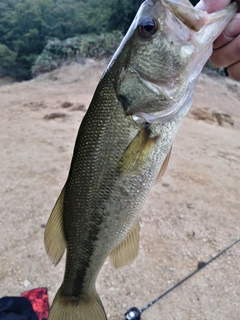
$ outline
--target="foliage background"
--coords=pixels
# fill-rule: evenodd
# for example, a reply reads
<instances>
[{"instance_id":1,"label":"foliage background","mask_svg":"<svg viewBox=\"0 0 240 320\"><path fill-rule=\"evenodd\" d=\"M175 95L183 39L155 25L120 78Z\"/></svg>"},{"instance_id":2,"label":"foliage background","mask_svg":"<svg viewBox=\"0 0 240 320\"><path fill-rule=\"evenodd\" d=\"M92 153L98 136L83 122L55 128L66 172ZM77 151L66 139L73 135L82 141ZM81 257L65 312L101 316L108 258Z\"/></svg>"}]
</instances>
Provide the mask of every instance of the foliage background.
<instances>
[{"instance_id":1,"label":"foliage background","mask_svg":"<svg viewBox=\"0 0 240 320\"><path fill-rule=\"evenodd\" d=\"M1 0L0 5L0 76L7 74L17 78L27 79L32 77L32 69L36 64L36 60L38 56L49 42L74 38L75 43L76 37L85 35L98 36L118 30L118 34L115 31L116 41L119 40L119 31L123 34L126 32L140 5L143 1L139 0L47 0ZM96 37L95 45L99 43L99 38ZM112 54L112 48L108 48L109 54ZM65 46L64 42L61 46ZM199 2L193 0L192 2Z\"/></svg>"}]
</instances>

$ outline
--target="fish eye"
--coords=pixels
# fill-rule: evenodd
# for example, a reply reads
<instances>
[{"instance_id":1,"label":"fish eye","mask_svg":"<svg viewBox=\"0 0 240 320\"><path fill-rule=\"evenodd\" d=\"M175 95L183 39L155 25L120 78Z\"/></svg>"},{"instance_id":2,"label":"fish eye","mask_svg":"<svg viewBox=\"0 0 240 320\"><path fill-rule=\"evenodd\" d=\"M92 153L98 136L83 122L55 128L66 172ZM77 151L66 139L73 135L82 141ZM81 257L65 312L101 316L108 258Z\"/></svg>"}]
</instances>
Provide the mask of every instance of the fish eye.
<instances>
[{"instance_id":1,"label":"fish eye","mask_svg":"<svg viewBox=\"0 0 240 320\"><path fill-rule=\"evenodd\" d=\"M150 37L154 34L156 33L157 29L157 25L156 20L150 17L146 17L144 18L143 18L138 26L138 31L141 36L145 38Z\"/></svg>"}]
</instances>

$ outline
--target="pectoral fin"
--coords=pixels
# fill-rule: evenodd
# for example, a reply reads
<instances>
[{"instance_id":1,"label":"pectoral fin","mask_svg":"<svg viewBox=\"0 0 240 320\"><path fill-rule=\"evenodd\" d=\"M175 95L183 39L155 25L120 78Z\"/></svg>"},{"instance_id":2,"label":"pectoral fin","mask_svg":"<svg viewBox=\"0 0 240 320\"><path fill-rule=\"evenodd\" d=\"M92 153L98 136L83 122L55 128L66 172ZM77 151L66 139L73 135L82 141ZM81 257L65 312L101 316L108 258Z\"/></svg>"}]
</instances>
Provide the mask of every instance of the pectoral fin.
<instances>
[{"instance_id":1,"label":"pectoral fin","mask_svg":"<svg viewBox=\"0 0 240 320\"><path fill-rule=\"evenodd\" d=\"M46 250L49 257L54 264L56 266L61 259L65 251L66 247L66 241L63 228L63 204L64 198L65 188L63 188L59 197L58 198L47 223L44 235L44 241Z\"/></svg>"},{"instance_id":2,"label":"pectoral fin","mask_svg":"<svg viewBox=\"0 0 240 320\"><path fill-rule=\"evenodd\" d=\"M148 127L144 127L146 128L141 129L137 135L129 145L119 162L118 165L119 170L124 174L128 175L129 174L135 174L140 172L148 160L149 156L159 137L150 137L151 132Z\"/></svg>"},{"instance_id":3,"label":"pectoral fin","mask_svg":"<svg viewBox=\"0 0 240 320\"><path fill-rule=\"evenodd\" d=\"M156 184L161 180L161 178L164 174L166 170L170 159L172 148L172 146L164 161L162 165L158 175L155 181L155 185Z\"/></svg>"},{"instance_id":4,"label":"pectoral fin","mask_svg":"<svg viewBox=\"0 0 240 320\"><path fill-rule=\"evenodd\" d=\"M112 263L115 268L119 268L124 266L128 264L133 261L136 257L138 253L139 249L139 233L140 229L139 222L138 220L129 232L124 240L112 251L110 255L110 259Z\"/></svg>"}]
</instances>

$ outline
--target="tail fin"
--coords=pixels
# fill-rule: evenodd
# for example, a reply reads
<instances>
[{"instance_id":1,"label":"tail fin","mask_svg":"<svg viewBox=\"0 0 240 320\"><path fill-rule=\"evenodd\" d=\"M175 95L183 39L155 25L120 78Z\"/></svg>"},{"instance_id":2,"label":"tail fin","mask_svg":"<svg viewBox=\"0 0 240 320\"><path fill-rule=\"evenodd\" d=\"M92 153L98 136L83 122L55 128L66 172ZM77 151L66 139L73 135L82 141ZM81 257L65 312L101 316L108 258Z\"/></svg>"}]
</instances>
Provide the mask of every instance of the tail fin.
<instances>
[{"instance_id":1,"label":"tail fin","mask_svg":"<svg viewBox=\"0 0 240 320\"><path fill-rule=\"evenodd\" d=\"M60 288L54 299L53 303L51 307L49 316L47 320L107 320L106 314L102 303L97 293L95 293L94 297L88 302L81 300L77 304L76 302L72 303L70 301L63 303L64 297L61 297Z\"/></svg>"}]
</instances>

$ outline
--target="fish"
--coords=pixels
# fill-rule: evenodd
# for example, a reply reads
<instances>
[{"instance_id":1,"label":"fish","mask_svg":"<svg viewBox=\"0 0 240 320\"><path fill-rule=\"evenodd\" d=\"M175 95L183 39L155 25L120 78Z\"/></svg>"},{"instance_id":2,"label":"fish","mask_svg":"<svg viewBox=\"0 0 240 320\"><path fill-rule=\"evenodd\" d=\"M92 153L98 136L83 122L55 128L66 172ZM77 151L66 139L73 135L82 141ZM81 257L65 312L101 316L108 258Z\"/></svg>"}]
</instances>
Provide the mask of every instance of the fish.
<instances>
[{"instance_id":1,"label":"fish","mask_svg":"<svg viewBox=\"0 0 240 320\"><path fill-rule=\"evenodd\" d=\"M68 177L52 211L45 230L44 238L47 254L55 265L59 262L66 251L66 262L64 278L50 309L49 320L106 320L107 316L100 298L96 290L96 280L101 268L108 257L115 268L123 267L135 259L139 249L139 214L146 198L153 184L160 179L167 167L173 143L178 130L192 103L193 95L199 74L212 52L212 43L223 30L236 12L237 5L233 3L223 10L211 14L197 9L187 0L146 0L139 9L126 35L110 61L98 84L87 112L83 119L78 132Z\"/></svg>"}]
</instances>

